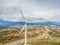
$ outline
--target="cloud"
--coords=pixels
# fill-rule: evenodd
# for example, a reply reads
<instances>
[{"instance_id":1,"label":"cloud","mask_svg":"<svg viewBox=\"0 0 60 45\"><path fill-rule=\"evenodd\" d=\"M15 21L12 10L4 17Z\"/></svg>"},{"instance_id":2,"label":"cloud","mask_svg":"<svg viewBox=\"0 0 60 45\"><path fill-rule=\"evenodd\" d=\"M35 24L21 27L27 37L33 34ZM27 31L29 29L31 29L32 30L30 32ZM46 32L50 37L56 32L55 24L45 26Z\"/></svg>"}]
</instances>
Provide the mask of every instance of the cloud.
<instances>
[{"instance_id":1,"label":"cloud","mask_svg":"<svg viewBox=\"0 0 60 45\"><path fill-rule=\"evenodd\" d=\"M51 9L53 10L49 10L39 11L35 11L33 12L36 17L38 14L38 17L41 17L46 19L50 21L58 21L59 23L60 19L60 10L56 9L58 10L54 9L56 10Z\"/></svg>"},{"instance_id":2,"label":"cloud","mask_svg":"<svg viewBox=\"0 0 60 45\"><path fill-rule=\"evenodd\" d=\"M1 4L0 2L0 19L4 20L5 21L14 21L14 22L18 21L22 21L23 19L20 12L19 11L19 10L23 10L22 11L25 17L29 18L30 21L34 21L33 20L36 22L43 21L58 21L59 23L60 19L60 10L59 6L60 8L59 4L60 4L58 0L56 1L54 1L50 0L52 1L44 0L46 1L38 0L0 0ZM33 17L34 19L32 19ZM37 19L37 18L38 18L39 19ZM36 18L36 19L35 19L35 18Z\"/></svg>"},{"instance_id":3,"label":"cloud","mask_svg":"<svg viewBox=\"0 0 60 45\"><path fill-rule=\"evenodd\" d=\"M16 22L16 21L23 21L23 19L21 13L19 12L19 8L18 7L6 7L6 8L0 8L0 11L1 11L0 13L0 19L5 21L13 21ZM2 11L1 10L2 10Z\"/></svg>"}]
</instances>

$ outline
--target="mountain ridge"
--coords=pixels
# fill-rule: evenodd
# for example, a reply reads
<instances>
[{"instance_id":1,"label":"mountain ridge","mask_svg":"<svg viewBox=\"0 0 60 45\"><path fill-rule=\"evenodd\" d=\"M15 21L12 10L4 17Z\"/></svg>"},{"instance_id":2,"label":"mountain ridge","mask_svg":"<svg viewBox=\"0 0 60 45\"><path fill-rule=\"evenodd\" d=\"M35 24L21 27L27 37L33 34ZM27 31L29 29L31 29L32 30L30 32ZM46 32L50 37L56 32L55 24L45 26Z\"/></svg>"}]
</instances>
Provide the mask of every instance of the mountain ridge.
<instances>
[{"instance_id":1,"label":"mountain ridge","mask_svg":"<svg viewBox=\"0 0 60 45\"><path fill-rule=\"evenodd\" d=\"M14 22L4 21L0 21L0 27L7 27L15 25L24 25L26 23L22 21L20 22ZM44 25L42 26L47 25L53 25L60 26L60 22L36 22L38 23L32 22L28 22L27 25L38 25L36 26L40 25Z\"/></svg>"}]
</instances>

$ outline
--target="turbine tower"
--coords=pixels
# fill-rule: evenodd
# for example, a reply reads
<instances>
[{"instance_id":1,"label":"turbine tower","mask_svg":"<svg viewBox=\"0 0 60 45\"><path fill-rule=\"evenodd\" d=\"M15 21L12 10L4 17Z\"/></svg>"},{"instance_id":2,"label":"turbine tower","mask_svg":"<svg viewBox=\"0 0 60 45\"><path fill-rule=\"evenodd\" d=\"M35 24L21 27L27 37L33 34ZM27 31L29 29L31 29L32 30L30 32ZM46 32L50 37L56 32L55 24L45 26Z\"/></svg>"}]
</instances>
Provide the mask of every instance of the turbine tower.
<instances>
[{"instance_id":1,"label":"turbine tower","mask_svg":"<svg viewBox=\"0 0 60 45\"><path fill-rule=\"evenodd\" d=\"M25 29L25 42L24 40L25 44L23 45L27 45L27 20L25 16L23 14L21 10L20 11L20 12L25 22L25 24L21 30L20 33Z\"/></svg>"}]
</instances>

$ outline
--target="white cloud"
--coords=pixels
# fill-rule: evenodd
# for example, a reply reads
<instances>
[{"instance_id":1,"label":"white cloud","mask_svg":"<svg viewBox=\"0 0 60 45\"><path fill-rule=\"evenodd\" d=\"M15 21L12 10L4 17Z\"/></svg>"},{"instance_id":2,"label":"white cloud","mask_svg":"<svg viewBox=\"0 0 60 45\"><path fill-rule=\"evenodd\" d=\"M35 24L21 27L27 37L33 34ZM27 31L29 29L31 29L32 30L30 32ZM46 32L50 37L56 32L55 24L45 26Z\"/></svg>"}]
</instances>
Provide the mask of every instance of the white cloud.
<instances>
[{"instance_id":1,"label":"white cloud","mask_svg":"<svg viewBox=\"0 0 60 45\"><path fill-rule=\"evenodd\" d=\"M19 13L19 9L21 9L22 10L25 17L28 17L31 18L31 17L35 19L34 21L37 22L37 20L39 21L60 21L60 9L59 8L54 8L55 7L55 5L51 5L49 4L49 5L47 4L45 5L45 4L37 4L36 2L34 2L34 0L33 1L29 1L29 0L4 0L2 1L3 3L0 3L0 8L2 9L0 11L1 13L0 13L0 19L4 20L4 21L20 21L21 20L21 14ZM35 19L35 18L38 18L38 19ZM19 15L18 17L17 15ZM31 19L33 21L33 20ZM53 6L54 6L54 7ZM2 10L2 11L1 11ZM17 13L18 13L18 14ZM41 18L41 19L40 18ZM39 19L40 19L40 20Z\"/></svg>"},{"instance_id":2,"label":"white cloud","mask_svg":"<svg viewBox=\"0 0 60 45\"><path fill-rule=\"evenodd\" d=\"M56 9L58 10L54 9L55 10L51 9L53 10L47 10L39 11L35 11L33 12L36 17L38 14L38 17L41 17L46 19L50 21L60 21L60 18L58 20L58 16L59 18L60 16L60 10ZM56 18L56 16L57 16L57 17Z\"/></svg>"},{"instance_id":3,"label":"white cloud","mask_svg":"<svg viewBox=\"0 0 60 45\"><path fill-rule=\"evenodd\" d=\"M12 15L8 15L4 16L6 15L1 15L0 18L1 19L5 21L14 21L12 22L20 21L24 21L22 17L23 16L15 15L10 16ZM3 18L2 19L2 17L3 17Z\"/></svg>"}]
</instances>

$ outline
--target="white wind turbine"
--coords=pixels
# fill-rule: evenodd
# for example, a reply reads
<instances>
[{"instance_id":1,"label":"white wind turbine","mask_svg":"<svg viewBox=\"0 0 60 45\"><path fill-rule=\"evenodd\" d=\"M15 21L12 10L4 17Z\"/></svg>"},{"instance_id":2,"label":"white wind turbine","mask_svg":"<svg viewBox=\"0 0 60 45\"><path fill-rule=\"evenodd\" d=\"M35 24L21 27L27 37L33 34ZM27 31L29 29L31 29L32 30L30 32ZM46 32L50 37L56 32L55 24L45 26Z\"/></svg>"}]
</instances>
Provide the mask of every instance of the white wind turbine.
<instances>
[{"instance_id":1,"label":"white wind turbine","mask_svg":"<svg viewBox=\"0 0 60 45\"><path fill-rule=\"evenodd\" d=\"M21 10L20 11L20 12L25 22L25 24L21 30L20 33L25 29L25 42L24 40L25 44L23 45L27 45L27 20L25 16L23 14Z\"/></svg>"}]
</instances>

